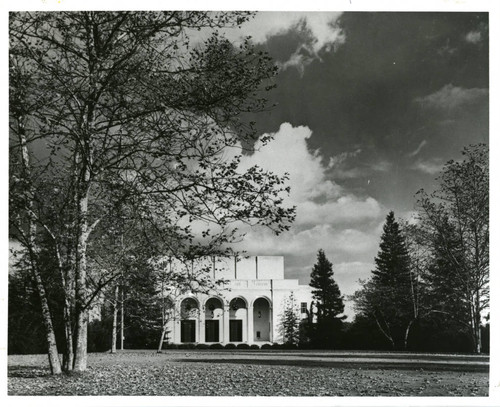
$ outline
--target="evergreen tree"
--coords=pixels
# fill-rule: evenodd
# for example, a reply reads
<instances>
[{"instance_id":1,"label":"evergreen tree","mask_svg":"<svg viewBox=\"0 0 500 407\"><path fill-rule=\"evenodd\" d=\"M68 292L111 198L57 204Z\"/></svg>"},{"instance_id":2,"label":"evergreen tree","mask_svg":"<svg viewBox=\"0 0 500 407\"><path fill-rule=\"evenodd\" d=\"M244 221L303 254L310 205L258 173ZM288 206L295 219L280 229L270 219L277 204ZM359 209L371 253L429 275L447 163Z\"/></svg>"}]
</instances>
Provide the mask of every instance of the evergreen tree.
<instances>
[{"instance_id":1,"label":"evergreen tree","mask_svg":"<svg viewBox=\"0 0 500 407\"><path fill-rule=\"evenodd\" d=\"M376 267L372 272L371 279L363 285L363 289L355 293L354 298L358 309L365 315L374 319L383 335L388 339L392 347L405 347L408 326L414 319L414 313L412 297L412 289L415 285L410 268L411 263L404 237L399 225L396 221L393 210L387 215L381 238L380 249L375 259Z\"/></svg>"},{"instance_id":2,"label":"evergreen tree","mask_svg":"<svg viewBox=\"0 0 500 407\"><path fill-rule=\"evenodd\" d=\"M299 340L299 318L298 314L297 303L293 292L291 292L289 297L286 300L284 306L284 310L281 315L279 329L284 344L290 345L294 345L298 344Z\"/></svg>"},{"instance_id":3,"label":"evergreen tree","mask_svg":"<svg viewBox=\"0 0 500 407\"><path fill-rule=\"evenodd\" d=\"M344 306L343 297L338 286L333 277L333 265L326 257L324 251L320 249L317 256L317 262L312 269L310 286L314 289L312 290L313 298L316 303L316 323L311 331L312 339L313 344L320 347L333 347L337 341L342 325L341 321L347 317L339 315L344 312Z\"/></svg>"}]
</instances>

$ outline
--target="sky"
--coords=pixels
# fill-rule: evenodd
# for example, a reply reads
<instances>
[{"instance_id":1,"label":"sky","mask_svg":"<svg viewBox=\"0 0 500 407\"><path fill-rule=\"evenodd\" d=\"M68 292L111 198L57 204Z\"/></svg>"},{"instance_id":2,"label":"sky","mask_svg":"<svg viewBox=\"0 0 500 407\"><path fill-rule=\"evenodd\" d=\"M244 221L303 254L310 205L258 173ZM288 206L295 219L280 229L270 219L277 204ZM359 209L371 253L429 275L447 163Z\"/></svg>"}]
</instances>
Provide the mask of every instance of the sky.
<instances>
[{"instance_id":1,"label":"sky","mask_svg":"<svg viewBox=\"0 0 500 407\"><path fill-rule=\"evenodd\" d=\"M360 287L357 280L369 278L378 251L382 226L389 211L393 210L398 218L410 219L415 210L415 194L421 187L431 193L437 186L435 179L449 159L460 159L462 150L466 145L489 142L489 34L487 13L347 12L343 13L323 12L261 12L240 31L226 32L228 37L235 40L242 35L250 35L259 48L269 52L278 65L277 88L268 95L275 108L251 118L257 122L259 134L274 134L274 140L243 160L242 166L258 165L279 174L290 173L291 194L285 203L297 206L297 218L290 231L278 236L262 229L252 229L238 247L254 255L284 255L286 278L298 278L301 284L307 284L319 249L323 249L334 266L334 277L346 298ZM346 314L353 316L352 303L346 301Z\"/></svg>"},{"instance_id":2,"label":"sky","mask_svg":"<svg viewBox=\"0 0 500 407\"><path fill-rule=\"evenodd\" d=\"M482 142L488 143L489 99L489 44L488 13L452 12L260 12L240 30L228 30L224 34L234 41L250 34L258 48L269 52L278 65L277 88L268 94L274 109L250 118L256 121L259 134L274 134L274 140L252 155L243 157L242 166L260 165L279 174L290 173L291 194L285 203L297 206L297 218L290 231L277 236L264 229L252 229L238 247L251 255L284 255L286 278L298 278L301 284L308 284L318 250L322 248L334 266L334 277L346 298L359 288L358 280L369 278L379 246L381 232L387 213L394 209L397 218L409 218L415 210L415 193L421 188L431 192L436 186L435 179L446 161L460 158L460 152L466 145ZM351 318L354 314L351 302L346 301L346 312Z\"/></svg>"}]
</instances>

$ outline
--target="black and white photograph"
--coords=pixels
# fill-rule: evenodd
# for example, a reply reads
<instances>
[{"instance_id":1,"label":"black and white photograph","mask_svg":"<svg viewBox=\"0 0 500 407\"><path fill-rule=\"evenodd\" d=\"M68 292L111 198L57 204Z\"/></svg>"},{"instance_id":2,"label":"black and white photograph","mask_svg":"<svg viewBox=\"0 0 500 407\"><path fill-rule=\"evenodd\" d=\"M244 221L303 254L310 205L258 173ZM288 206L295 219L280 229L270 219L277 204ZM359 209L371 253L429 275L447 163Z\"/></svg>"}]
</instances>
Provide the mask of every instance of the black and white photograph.
<instances>
[{"instance_id":1,"label":"black and white photograph","mask_svg":"<svg viewBox=\"0 0 500 407\"><path fill-rule=\"evenodd\" d=\"M5 147L5 205L8 229L8 280L3 283L5 386L7 404L72 402L67 398L23 398L27 396L95 396L88 402L103 405L190 405L233 405L400 405L498 405L500 377L494 367L496 314L490 298L490 203L496 154L490 147L490 129L496 121L491 84L496 82L492 51L499 44L491 34L497 14L490 2L436 2L436 7L393 8L346 0L321 7L249 4L135 3L100 5L47 0L9 4L3 15L6 27L4 114L9 137Z\"/></svg>"}]
</instances>

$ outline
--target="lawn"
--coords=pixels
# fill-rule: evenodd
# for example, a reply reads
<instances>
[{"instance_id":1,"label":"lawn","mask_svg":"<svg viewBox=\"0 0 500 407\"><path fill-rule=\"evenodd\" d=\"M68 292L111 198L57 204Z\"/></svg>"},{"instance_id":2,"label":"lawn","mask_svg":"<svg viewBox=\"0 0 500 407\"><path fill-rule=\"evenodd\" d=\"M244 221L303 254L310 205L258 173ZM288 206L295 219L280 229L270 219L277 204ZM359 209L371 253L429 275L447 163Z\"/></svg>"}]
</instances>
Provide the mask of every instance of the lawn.
<instances>
[{"instance_id":1,"label":"lawn","mask_svg":"<svg viewBox=\"0 0 500 407\"><path fill-rule=\"evenodd\" d=\"M8 395L137 395L188 396L488 396L488 382L489 358L485 356L447 355L359 352L313 351L169 350L159 354L153 351L126 351L115 354L99 353L89 354L88 372L54 377L49 374L46 355L10 355L8 363Z\"/></svg>"}]
</instances>

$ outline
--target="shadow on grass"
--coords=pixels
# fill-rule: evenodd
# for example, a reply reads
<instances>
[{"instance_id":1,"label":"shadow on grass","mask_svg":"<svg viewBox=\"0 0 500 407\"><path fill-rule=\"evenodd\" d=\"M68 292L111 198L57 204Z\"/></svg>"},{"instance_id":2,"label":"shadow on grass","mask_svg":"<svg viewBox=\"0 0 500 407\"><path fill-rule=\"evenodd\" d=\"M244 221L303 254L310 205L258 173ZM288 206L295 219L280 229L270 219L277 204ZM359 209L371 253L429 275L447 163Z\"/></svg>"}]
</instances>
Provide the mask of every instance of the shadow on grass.
<instances>
[{"instance_id":1,"label":"shadow on grass","mask_svg":"<svg viewBox=\"0 0 500 407\"><path fill-rule=\"evenodd\" d=\"M8 367L8 377L29 378L34 378L47 377L52 376L49 369L45 368L40 368L32 366L25 366L19 365L21 366L14 366Z\"/></svg>"},{"instance_id":2,"label":"shadow on grass","mask_svg":"<svg viewBox=\"0 0 500 407\"><path fill-rule=\"evenodd\" d=\"M263 354L267 353L277 355L294 355L305 356L313 358L322 358L326 357L331 358L347 358L380 359L395 359L400 360L404 358L421 361L455 361L458 365L462 362L489 362L489 355L458 355L452 354L448 355L442 354L431 355L427 354L397 352L391 353L377 353L353 352L349 353L339 352L330 352L326 351L322 353L315 353L318 351L309 351L305 352L301 350L291 351L280 351L270 352L261 350L253 352L255 354Z\"/></svg>"},{"instance_id":3,"label":"shadow on grass","mask_svg":"<svg viewBox=\"0 0 500 407\"><path fill-rule=\"evenodd\" d=\"M397 363L385 362L359 362L300 360L257 359L248 359L244 358L232 359L176 359L175 362L190 363L231 364L247 365L280 366L291 366L317 368L319 367L326 368L341 368L365 370L376 370L381 369L421 371L419 370L432 371L449 371L472 372L489 372L489 365L483 365L463 364L457 363L433 364L422 362Z\"/></svg>"}]
</instances>

